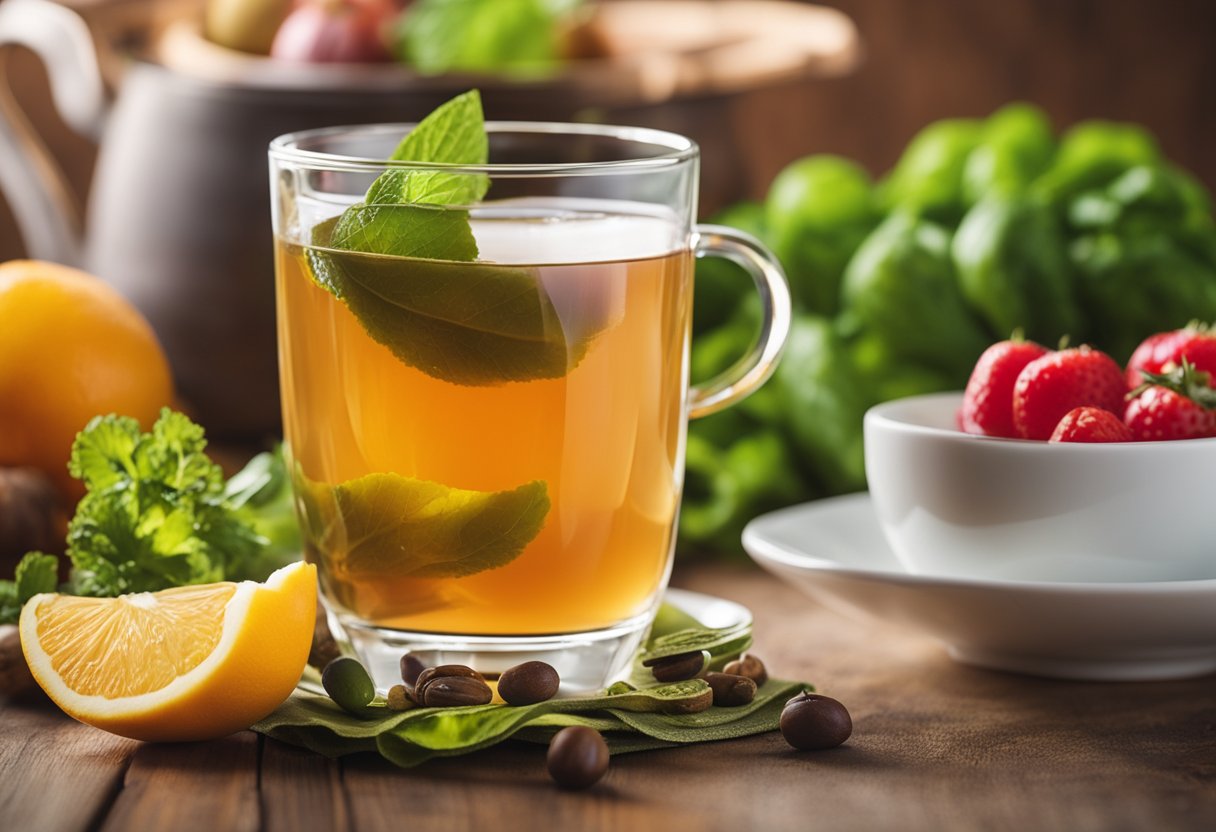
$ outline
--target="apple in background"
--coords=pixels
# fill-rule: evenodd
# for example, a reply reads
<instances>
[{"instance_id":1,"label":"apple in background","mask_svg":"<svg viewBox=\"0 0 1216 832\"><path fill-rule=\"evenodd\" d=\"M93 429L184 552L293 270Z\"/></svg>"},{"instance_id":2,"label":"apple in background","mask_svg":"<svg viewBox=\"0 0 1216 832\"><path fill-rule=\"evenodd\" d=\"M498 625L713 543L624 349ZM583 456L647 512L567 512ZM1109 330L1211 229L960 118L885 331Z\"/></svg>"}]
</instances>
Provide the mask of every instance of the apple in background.
<instances>
[{"instance_id":1,"label":"apple in background","mask_svg":"<svg viewBox=\"0 0 1216 832\"><path fill-rule=\"evenodd\" d=\"M365 63L391 61L392 57L387 46L387 36L393 22L400 12L398 4L390 0L301 0L283 22L273 40L270 50L271 58L291 61L317 63Z\"/></svg>"},{"instance_id":2,"label":"apple in background","mask_svg":"<svg viewBox=\"0 0 1216 832\"><path fill-rule=\"evenodd\" d=\"M204 35L208 40L231 49L263 55L268 54L277 31L292 9L292 0L208 0L204 13Z\"/></svg>"}]
</instances>

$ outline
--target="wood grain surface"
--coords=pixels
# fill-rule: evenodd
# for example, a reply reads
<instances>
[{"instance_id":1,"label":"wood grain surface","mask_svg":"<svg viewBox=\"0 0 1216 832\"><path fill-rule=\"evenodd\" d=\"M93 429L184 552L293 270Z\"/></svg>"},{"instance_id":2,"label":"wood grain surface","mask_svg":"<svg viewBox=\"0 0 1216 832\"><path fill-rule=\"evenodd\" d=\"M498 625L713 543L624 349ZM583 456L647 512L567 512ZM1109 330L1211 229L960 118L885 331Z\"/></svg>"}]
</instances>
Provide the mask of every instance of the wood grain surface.
<instances>
[{"instance_id":1,"label":"wood grain surface","mask_svg":"<svg viewBox=\"0 0 1216 832\"><path fill-rule=\"evenodd\" d=\"M676 584L741 601L755 612L757 651L779 677L806 679L850 707L855 733L844 747L826 752L794 753L776 733L753 738L617 757L604 781L584 794L555 790L544 773L542 749L513 743L463 758L439 759L405 772L371 756L332 761L246 732L215 742L186 745L149 745L126 741L71 721L43 702L0 705L0 830L28 832L47 830L329 830L474 829L783 830L1208 830L1216 828L1216 675L1190 681L1122 684L1060 682L972 669L953 663L935 643L909 631L838 617L762 573L735 567L701 566L677 572Z\"/></svg>"}]
</instances>

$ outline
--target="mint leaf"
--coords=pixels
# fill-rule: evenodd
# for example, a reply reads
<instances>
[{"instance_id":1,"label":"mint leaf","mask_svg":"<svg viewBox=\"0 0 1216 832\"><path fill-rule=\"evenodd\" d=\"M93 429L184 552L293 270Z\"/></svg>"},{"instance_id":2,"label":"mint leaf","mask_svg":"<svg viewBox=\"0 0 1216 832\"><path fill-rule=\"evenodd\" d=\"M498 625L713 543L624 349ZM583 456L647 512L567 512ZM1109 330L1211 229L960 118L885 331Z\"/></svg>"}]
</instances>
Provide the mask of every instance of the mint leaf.
<instances>
[{"instance_id":1,"label":"mint leaf","mask_svg":"<svg viewBox=\"0 0 1216 832\"><path fill-rule=\"evenodd\" d=\"M58 582L58 560L56 556L38 552L31 552L26 554L18 564L15 571L15 581L18 602L22 605L37 594L55 592Z\"/></svg>"},{"instance_id":2,"label":"mint leaf","mask_svg":"<svg viewBox=\"0 0 1216 832\"><path fill-rule=\"evenodd\" d=\"M438 483L387 473L375 473L334 486L304 481L299 489L314 544L331 554L334 569L354 577L407 577L427 578L462 577L505 565L515 559L540 531L551 506L544 481L529 482L510 491L484 492L452 488Z\"/></svg>"},{"instance_id":3,"label":"mint leaf","mask_svg":"<svg viewBox=\"0 0 1216 832\"><path fill-rule=\"evenodd\" d=\"M534 270L480 263L466 264L428 260L403 261L357 253L312 250L309 259L315 280L339 297L356 316L373 339L389 348L399 360L436 378L456 384L487 385L565 376L585 355L594 332L569 343L554 307Z\"/></svg>"},{"instance_id":4,"label":"mint leaf","mask_svg":"<svg viewBox=\"0 0 1216 832\"><path fill-rule=\"evenodd\" d=\"M363 202L344 211L333 230L328 244L335 248L406 257L453 260L474 260L478 254L465 211L384 210L384 205L399 208L405 205L468 206L481 201L490 185L487 175L437 171L389 169L373 182ZM488 145L479 93L473 89L441 105L420 122L405 136L391 157L397 161L467 165L485 164L488 159Z\"/></svg>"}]
</instances>

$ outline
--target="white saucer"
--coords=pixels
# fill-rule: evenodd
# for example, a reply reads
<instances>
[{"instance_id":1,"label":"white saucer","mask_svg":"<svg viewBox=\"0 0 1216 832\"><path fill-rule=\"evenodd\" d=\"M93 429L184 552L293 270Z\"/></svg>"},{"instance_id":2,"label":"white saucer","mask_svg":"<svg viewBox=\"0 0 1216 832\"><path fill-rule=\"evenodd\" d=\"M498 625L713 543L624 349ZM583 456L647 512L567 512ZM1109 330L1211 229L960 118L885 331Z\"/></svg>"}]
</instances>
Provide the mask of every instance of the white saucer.
<instances>
[{"instance_id":1,"label":"white saucer","mask_svg":"<svg viewBox=\"0 0 1216 832\"><path fill-rule=\"evenodd\" d=\"M1058 678L1112 681L1176 679L1216 672L1216 579L1149 583L1044 583L952 578L909 574L897 560L883 536L868 494L854 494L791 507L755 518L743 532L743 545L756 562L830 608L849 614L861 613L923 632L941 641L954 659L971 665Z\"/></svg>"}]
</instances>

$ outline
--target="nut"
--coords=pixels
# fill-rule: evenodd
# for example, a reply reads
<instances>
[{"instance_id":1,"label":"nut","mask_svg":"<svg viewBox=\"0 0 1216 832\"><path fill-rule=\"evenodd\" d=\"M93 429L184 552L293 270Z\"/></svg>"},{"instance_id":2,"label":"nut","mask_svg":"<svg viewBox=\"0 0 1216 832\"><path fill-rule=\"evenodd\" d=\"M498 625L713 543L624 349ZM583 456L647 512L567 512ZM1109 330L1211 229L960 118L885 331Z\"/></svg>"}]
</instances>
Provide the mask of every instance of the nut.
<instances>
[{"instance_id":1,"label":"nut","mask_svg":"<svg viewBox=\"0 0 1216 832\"><path fill-rule=\"evenodd\" d=\"M549 664L539 661L529 661L513 667L502 673L498 683L498 692L504 701L511 705L528 705L551 699L557 692L560 685L560 679L556 670Z\"/></svg>"},{"instance_id":2,"label":"nut","mask_svg":"<svg viewBox=\"0 0 1216 832\"><path fill-rule=\"evenodd\" d=\"M757 657L749 653L745 653L739 659L727 663L723 669L724 673L735 675L744 676L754 681L757 687L763 686L768 679L767 671L763 662Z\"/></svg>"},{"instance_id":3,"label":"nut","mask_svg":"<svg viewBox=\"0 0 1216 832\"><path fill-rule=\"evenodd\" d=\"M694 651L686 653L643 661L643 665L650 668L656 680L665 683L687 680L695 677L702 669L710 657L706 651Z\"/></svg>"},{"instance_id":4,"label":"nut","mask_svg":"<svg viewBox=\"0 0 1216 832\"><path fill-rule=\"evenodd\" d=\"M704 679L709 685L713 693L713 702L715 706L734 707L745 705L753 701L757 688L755 681L745 676L725 673L711 672L705 675Z\"/></svg>"},{"instance_id":5,"label":"nut","mask_svg":"<svg viewBox=\"0 0 1216 832\"><path fill-rule=\"evenodd\" d=\"M422 670L415 679L413 686L406 685L407 691L415 702L419 704L424 704L424 692L427 685L436 678L457 677L463 677L472 678L484 682L484 676L465 665L440 665Z\"/></svg>"},{"instance_id":6,"label":"nut","mask_svg":"<svg viewBox=\"0 0 1216 832\"><path fill-rule=\"evenodd\" d=\"M592 728L584 726L569 726L560 731L551 739L546 758L546 767L551 777L559 786L569 789L581 789L589 787L602 778L609 765L609 750L602 736Z\"/></svg>"},{"instance_id":7,"label":"nut","mask_svg":"<svg viewBox=\"0 0 1216 832\"><path fill-rule=\"evenodd\" d=\"M433 677L424 685L416 689L416 695L421 695L424 704L428 707L456 707L487 704L492 700L492 690L482 679L469 676L448 676L446 677Z\"/></svg>"},{"instance_id":8,"label":"nut","mask_svg":"<svg viewBox=\"0 0 1216 832\"><path fill-rule=\"evenodd\" d=\"M397 711L403 711L409 708L412 704L410 700L407 696L405 686L399 684L389 688L387 695L387 705L390 710Z\"/></svg>"},{"instance_id":9,"label":"nut","mask_svg":"<svg viewBox=\"0 0 1216 832\"><path fill-rule=\"evenodd\" d=\"M848 740L852 730L851 718L846 708L837 700L821 695L805 692L787 701L780 717L780 730L788 743L798 750L822 750L836 747Z\"/></svg>"}]
</instances>

